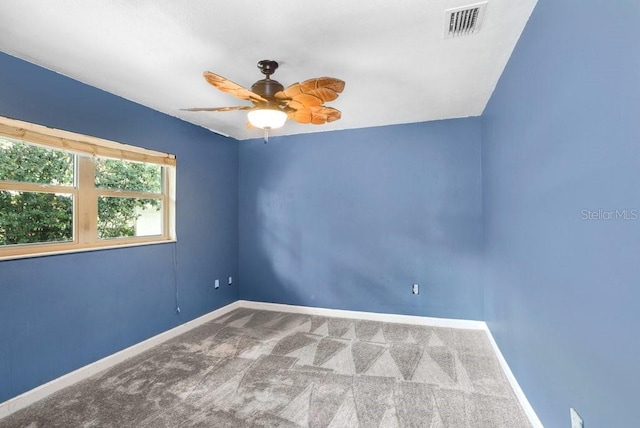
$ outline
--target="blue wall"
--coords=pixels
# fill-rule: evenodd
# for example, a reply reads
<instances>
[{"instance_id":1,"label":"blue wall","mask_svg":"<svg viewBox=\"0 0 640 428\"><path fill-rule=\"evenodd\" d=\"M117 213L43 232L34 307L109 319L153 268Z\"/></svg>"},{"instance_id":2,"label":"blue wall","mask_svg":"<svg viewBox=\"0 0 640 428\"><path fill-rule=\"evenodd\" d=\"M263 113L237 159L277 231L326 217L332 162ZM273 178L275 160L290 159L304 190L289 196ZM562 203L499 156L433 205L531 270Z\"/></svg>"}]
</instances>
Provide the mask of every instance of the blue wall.
<instances>
[{"instance_id":1,"label":"blue wall","mask_svg":"<svg viewBox=\"0 0 640 428\"><path fill-rule=\"evenodd\" d=\"M0 53L0 115L152 149L170 152L177 155L177 244L165 244L0 262L0 402L89 363L238 299L238 286L224 286L213 292L213 280L219 277L224 285L228 276L238 277L238 143L207 131L6 55ZM175 312L174 249L177 256L180 315Z\"/></svg>"},{"instance_id":2,"label":"blue wall","mask_svg":"<svg viewBox=\"0 0 640 428\"><path fill-rule=\"evenodd\" d=\"M640 380L640 311L637 306L640 301L640 222L630 210L640 210L640 51L636 24L640 21L640 3L636 0L605 1L589 0L584 2L540 0L483 116L483 190L486 255L486 317L495 338L534 408L546 426L569 426L569 407L576 407L589 427L622 427L636 424ZM582 219L592 211L602 218L598 210L627 210L628 219Z\"/></svg>"},{"instance_id":3,"label":"blue wall","mask_svg":"<svg viewBox=\"0 0 640 428\"><path fill-rule=\"evenodd\" d=\"M260 139L240 142L240 251L241 299L355 310L472 319L483 319L483 298L481 272L482 226L480 119L476 118L272 138L266 146ZM420 284L422 292L417 296L410 294L413 282Z\"/></svg>"}]
</instances>

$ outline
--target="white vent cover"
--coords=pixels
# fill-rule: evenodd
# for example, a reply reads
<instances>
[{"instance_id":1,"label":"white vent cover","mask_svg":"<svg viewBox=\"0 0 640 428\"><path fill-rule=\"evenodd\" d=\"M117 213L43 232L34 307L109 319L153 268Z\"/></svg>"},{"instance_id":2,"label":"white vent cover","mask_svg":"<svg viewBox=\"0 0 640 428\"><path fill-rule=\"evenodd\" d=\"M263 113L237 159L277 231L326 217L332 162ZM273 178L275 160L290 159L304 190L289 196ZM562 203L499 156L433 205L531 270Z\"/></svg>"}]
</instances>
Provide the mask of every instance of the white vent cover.
<instances>
[{"instance_id":1,"label":"white vent cover","mask_svg":"<svg viewBox=\"0 0 640 428\"><path fill-rule=\"evenodd\" d=\"M488 2L482 2L466 6L445 10L445 19L444 38L448 38L473 34L479 31L486 8Z\"/></svg>"}]
</instances>

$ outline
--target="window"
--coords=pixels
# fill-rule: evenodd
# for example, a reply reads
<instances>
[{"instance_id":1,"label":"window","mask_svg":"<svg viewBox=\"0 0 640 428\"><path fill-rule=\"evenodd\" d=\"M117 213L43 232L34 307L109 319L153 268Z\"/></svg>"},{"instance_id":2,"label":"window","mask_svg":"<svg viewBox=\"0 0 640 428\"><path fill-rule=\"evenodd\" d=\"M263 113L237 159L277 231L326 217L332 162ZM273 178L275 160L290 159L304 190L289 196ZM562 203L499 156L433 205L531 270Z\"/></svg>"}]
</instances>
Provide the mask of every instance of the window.
<instances>
[{"instance_id":1,"label":"window","mask_svg":"<svg viewBox=\"0 0 640 428\"><path fill-rule=\"evenodd\" d=\"M8 258L118 246L165 242L175 238L175 156L171 155L0 117L0 258Z\"/></svg>"}]
</instances>

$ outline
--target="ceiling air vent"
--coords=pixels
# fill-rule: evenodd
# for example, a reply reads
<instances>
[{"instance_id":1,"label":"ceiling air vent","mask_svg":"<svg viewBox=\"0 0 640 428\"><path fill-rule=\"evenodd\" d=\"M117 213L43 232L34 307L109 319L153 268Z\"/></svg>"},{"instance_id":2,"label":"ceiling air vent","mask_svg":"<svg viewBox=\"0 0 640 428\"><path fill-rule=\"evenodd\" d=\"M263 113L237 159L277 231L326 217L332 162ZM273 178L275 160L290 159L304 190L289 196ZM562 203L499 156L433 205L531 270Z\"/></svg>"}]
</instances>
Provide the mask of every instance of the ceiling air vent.
<instances>
[{"instance_id":1,"label":"ceiling air vent","mask_svg":"<svg viewBox=\"0 0 640 428\"><path fill-rule=\"evenodd\" d=\"M444 38L448 38L473 34L479 31L482 20L487 6L487 1L466 6L445 10L445 21Z\"/></svg>"}]
</instances>

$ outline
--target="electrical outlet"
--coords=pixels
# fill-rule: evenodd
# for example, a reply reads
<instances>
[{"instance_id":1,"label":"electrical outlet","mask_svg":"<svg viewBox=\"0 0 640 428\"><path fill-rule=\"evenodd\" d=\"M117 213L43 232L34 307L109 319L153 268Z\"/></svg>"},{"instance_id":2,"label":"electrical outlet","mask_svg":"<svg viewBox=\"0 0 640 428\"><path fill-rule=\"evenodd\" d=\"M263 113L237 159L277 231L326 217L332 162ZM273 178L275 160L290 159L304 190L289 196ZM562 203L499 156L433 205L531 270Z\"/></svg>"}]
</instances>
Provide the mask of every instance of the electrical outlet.
<instances>
[{"instance_id":1,"label":"electrical outlet","mask_svg":"<svg viewBox=\"0 0 640 428\"><path fill-rule=\"evenodd\" d=\"M231 286L233 282L233 280L231 276L229 276L228 279L228 285Z\"/></svg>"},{"instance_id":2,"label":"electrical outlet","mask_svg":"<svg viewBox=\"0 0 640 428\"><path fill-rule=\"evenodd\" d=\"M584 428L584 425L583 420L574 408L570 408L571 423L571 427L574 428Z\"/></svg>"},{"instance_id":3,"label":"electrical outlet","mask_svg":"<svg viewBox=\"0 0 640 428\"><path fill-rule=\"evenodd\" d=\"M412 293L415 295L419 294L419 285L415 283L412 286Z\"/></svg>"},{"instance_id":4,"label":"electrical outlet","mask_svg":"<svg viewBox=\"0 0 640 428\"><path fill-rule=\"evenodd\" d=\"M218 289L220 285L219 284L219 279L216 279L214 283L214 288L217 289Z\"/></svg>"}]
</instances>

